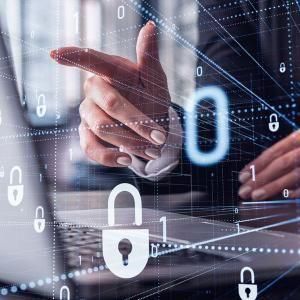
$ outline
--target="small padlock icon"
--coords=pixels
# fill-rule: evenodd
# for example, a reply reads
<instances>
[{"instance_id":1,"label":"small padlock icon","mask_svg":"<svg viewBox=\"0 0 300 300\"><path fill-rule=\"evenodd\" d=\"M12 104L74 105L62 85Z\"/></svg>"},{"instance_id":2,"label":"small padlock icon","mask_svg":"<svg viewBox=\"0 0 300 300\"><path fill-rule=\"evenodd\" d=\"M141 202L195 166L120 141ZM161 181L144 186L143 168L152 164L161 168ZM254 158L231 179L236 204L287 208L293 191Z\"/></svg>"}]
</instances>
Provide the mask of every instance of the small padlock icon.
<instances>
[{"instance_id":1,"label":"small padlock icon","mask_svg":"<svg viewBox=\"0 0 300 300\"><path fill-rule=\"evenodd\" d=\"M45 96L44 94L40 94L38 97L36 111L37 116L40 118L44 117L44 116L46 113L46 109L47 109L46 105L46 101Z\"/></svg>"},{"instance_id":2,"label":"small padlock icon","mask_svg":"<svg viewBox=\"0 0 300 300\"><path fill-rule=\"evenodd\" d=\"M286 66L284 62L281 62L280 65L279 70L281 74L282 72L282 74L286 72Z\"/></svg>"},{"instance_id":3,"label":"small padlock icon","mask_svg":"<svg viewBox=\"0 0 300 300\"><path fill-rule=\"evenodd\" d=\"M269 130L272 132L277 132L279 128L279 125L278 118L277 114L274 113L270 115L269 120Z\"/></svg>"},{"instance_id":4,"label":"small padlock icon","mask_svg":"<svg viewBox=\"0 0 300 300\"><path fill-rule=\"evenodd\" d=\"M19 166L15 166L11 169L10 174L10 176L8 188L8 197L9 203L13 206L18 206L22 202L24 193L24 186L22 183L22 171L20 167ZM15 172L16 173L18 174L18 183L20 184L13 184L13 180Z\"/></svg>"},{"instance_id":5,"label":"small padlock icon","mask_svg":"<svg viewBox=\"0 0 300 300\"><path fill-rule=\"evenodd\" d=\"M121 278L131 278L136 276L142 272L148 262L149 254L149 229L105 229L103 232L103 256L106 264L112 273ZM108 199L108 226L115 226L115 200L119 193L124 192L124 191L130 193L133 197L134 201L135 219L135 225L140 226L142 223L142 200L139 191L132 185L127 183L123 183L116 186L111 192ZM120 254L119 245L122 240L127 240L131 243L131 247L127 254L126 259L121 252Z\"/></svg>"},{"instance_id":6,"label":"small padlock icon","mask_svg":"<svg viewBox=\"0 0 300 300\"><path fill-rule=\"evenodd\" d=\"M5 174L4 167L3 165L1 166L0 167L0 178L4 178Z\"/></svg>"},{"instance_id":7,"label":"small padlock icon","mask_svg":"<svg viewBox=\"0 0 300 300\"><path fill-rule=\"evenodd\" d=\"M45 227L44 209L42 206L38 206L36 209L35 214L34 224L34 228L37 233L42 233L44 231Z\"/></svg>"},{"instance_id":8,"label":"small padlock icon","mask_svg":"<svg viewBox=\"0 0 300 300\"><path fill-rule=\"evenodd\" d=\"M60 292L60 298L58 299L63 300L68 300L72 299L70 297L70 292L69 288L65 285L61 287Z\"/></svg>"},{"instance_id":9,"label":"small padlock icon","mask_svg":"<svg viewBox=\"0 0 300 300\"><path fill-rule=\"evenodd\" d=\"M240 275L240 280L241 282L238 287L239 291L239 295L241 299L242 300L255 300L257 297L257 285L253 283L255 282L254 273L253 269L249 267L245 267L241 270ZM248 271L250 273L251 277L251 284L244 284L244 273Z\"/></svg>"}]
</instances>

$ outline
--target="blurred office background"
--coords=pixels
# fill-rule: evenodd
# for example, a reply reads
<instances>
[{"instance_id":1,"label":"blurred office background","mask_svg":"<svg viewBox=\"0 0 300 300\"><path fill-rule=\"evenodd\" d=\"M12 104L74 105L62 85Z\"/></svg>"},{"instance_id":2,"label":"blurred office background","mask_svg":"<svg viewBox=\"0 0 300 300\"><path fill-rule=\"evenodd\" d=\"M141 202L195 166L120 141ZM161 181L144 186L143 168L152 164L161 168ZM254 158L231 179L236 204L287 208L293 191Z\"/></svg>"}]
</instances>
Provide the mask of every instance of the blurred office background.
<instances>
[{"instance_id":1,"label":"blurred office background","mask_svg":"<svg viewBox=\"0 0 300 300\"><path fill-rule=\"evenodd\" d=\"M135 60L135 47L138 31L147 20L127 5L128 1L116 0L70 0L66 1L40 0L10 0L1 5L5 11L6 23L10 25L5 28L9 36L19 91L31 125L35 128L50 128L54 126L70 127L75 126L79 123L77 107L84 96L82 90L83 82L90 74L56 65L49 57L49 51L60 46L73 45L98 49L107 53L120 55ZM180 45L164 32L160 32L159 37L162 63L168 78L169 87L171 91L172 100L182 106L193 90L196 73L196 59L194 54ZM153 0L149 1L140 0L144 7L150 7L160 17L193 44L197 45L197 8L195 2L191 0L183 1L178 0L166 1ZM66 151L72 147L72 164L76 164L78 161L87 163L79 147L79 140L77 136L68 140L69 145ZM36 112L36 107L41 104L46 106L46 112L43 117L39 117ZM93 165L90 161L87 165Z\"/></svg>"}]
</instances>

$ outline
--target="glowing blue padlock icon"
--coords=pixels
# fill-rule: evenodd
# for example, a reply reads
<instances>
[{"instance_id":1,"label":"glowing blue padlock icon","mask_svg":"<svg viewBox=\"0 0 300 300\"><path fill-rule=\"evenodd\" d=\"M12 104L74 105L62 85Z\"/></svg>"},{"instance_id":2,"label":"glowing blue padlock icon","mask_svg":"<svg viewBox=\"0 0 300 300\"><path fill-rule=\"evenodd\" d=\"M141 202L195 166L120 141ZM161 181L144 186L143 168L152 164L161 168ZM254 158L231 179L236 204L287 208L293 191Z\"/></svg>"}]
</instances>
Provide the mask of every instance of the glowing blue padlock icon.
<instances>
[{"instance_id":1,"label":"glowing blue padlock icon","mask_svg":"<svg viewBox=\"0 0 300 300\"><path fill-rule=\"evenodd\" d=\"M239 291L239 295L241 299L242 300L255 300L257 297L257 286L255 283L254 272L252 268L248 267L243 267L240 273L240 280L241 282L238 287ZM244 281L244 274L245 272L249 272L251 277L251 284L245 284Z\"/></svg>"},{"instance_id":2,"label":"glowing blue padlock icon","mask_svg":"<svg viewBox=\"0 0 300 300\"><path fill-rule=\"evenodd\" d=\"M37 102L36 113L39 118L41 118L45 116L47 107L46 106L46 102L45 95L41 94L38 97Z\"/></svg>"},{"instance_id":3,"label":"glowing blue padlock icon","mask_svg":"<svg viewBox=\"0 0 300 300\"><path fill-rule=\"evenodd\" d=\"M279 70L281 74L282 72L282 74L286 72L286 66L284 62L281 62L280 65Z\"/></svg>"},{"instance_id":4,"label":"glowing blue padlock icon","mask_svg":"<svg viewBox=\"0 0 300 300\"><path fill-rule=\"evenodd\" d=\"M70 296L70 292L69 288L65 285L61 287L60 292L60 298L58 299L63 300L70 300L71 298Z\"/></svg>"},{"instance_id":5,"label":"glowing blue padlock icon","mask_svg":"<svg viewBox=\"0 0 300 300\"><path fill-rule=\"evenodd\" d=\"M22 171L20 167L19 166L14 166L11 170L10 172L10 176L8 188L8 199L9 203L13 206L17 206L20 205L23 199L24 193L24 186L22 183ZM15 173L17 173L18 177L18 184L14 184L13 182Z\"/></svg>"},{"instance_id":6,"label":"glowing blue padlock icon","mask_svg":"<svg viewBox=\"0 0 300 300\"><path fill-rule=\"evenodd\" d=\"M45 227L44 209L42 206L38 206L36 209L35 214L34 224L34 228L37 233L42 233L44 231Z\"/></svg>"},{"instance_id":7,"label":"glowing blue padlock icon","mask_svg":"<svg viewBox=\"0 0 300 300\"><path fill-rule=\"evenodd\" d=\"M106 264L112 273L121 278L131 278L136 276L142 272L148 262L149 254L149 229L105 229L103 232L103 256ZM132 185L127 183L123 183L116 186L110 193L108 201L108 226L115 226L115 198L122 192L127 192L131 194L133 198L135 207L134 206L135 214L135 225L140 226L142 223L142 200L139 191ZM119 249L119 243L124 240L128 240L131 244L130 254L129 252L125 263L123 255Z\"/></svg>"},{"instance_id":8,"label":"glowing blue padlock icon","mask_svg":"<svg viewBox=\"0 0 300 300\"><path fill-rule=\"evenodd\" d=\"M279 128L279 123L277 114L274 113L270 115L269 120L269 130L272 132L277 132Z\"/></svg>"}]
</instances>

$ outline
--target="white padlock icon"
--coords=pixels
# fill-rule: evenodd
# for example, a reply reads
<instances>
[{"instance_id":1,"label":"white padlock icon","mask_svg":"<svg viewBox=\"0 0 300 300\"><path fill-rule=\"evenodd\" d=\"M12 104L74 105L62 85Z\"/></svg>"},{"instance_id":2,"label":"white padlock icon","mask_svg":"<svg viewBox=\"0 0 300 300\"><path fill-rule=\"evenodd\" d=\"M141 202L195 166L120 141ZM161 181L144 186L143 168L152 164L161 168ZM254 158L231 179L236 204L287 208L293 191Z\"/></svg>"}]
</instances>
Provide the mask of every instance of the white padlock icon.
<instances>
[{"instance_id":1,"label":"white padlock icon","mask_svg":"<svg viewBox=\"0 0 300 300\"><path fill-rule=\"evenodd\" d=\"M269 120L269 130L272 132L277 132L279 128L279 123L277 114L274 113L270 115Z\"/></svg>"},{"instance_id":2,"label":"white padlock icon","mask_svg":"<svg viewBox=\"0 0 300 300\"><path fill-rule=\"evenodd\" d=\"M44 231L45 227L44 209L42 206L38 206L36 209L35 214L34 224L34 228L37 233L42 233Z\"/></svg>"},{"instance_id":3,"label":"white padlock icon","mask_svg":"<svg viewBox=\"0 0 300 300\"><path fill-rule=\"evenodd\" d=\"M148 262L149 254L149 229L105 229L103 232L103 256L106 264L112 273L121 278L131 278L136 276L142 272ZM135 207L134 206L135 214L135 225L140 226L142 223L142 200L139 191L132 185L127 183L123 183L116 186L110 193L108 201L108 226L115 226L115 198L122 192L127 192L131 194L133 198ZM130 253L129 251L125 262L124 257L120 252L119 243L123 240L128 240L131 244Z\"/></svg>"},{"instance_id":4,"label":"white padlock icon","mask_svg":"<svg viewBox=\"0 0 300 300\"><path fill-rule=\"evenodd\" d=\"M60 292L60 298L58 299L63 300L68 300L72 299L70 297L70 292L69 288L65 285L61 287Z\"/></svg>"},{"instance_id":5,"label":"white padlock icon","mask_svg":"<svg viewBox=\"0 0 300 300\"><path fill-rule=\"evenodd\" d=\"M10 174L8 189L8 199L9 203L13 206L18 206L22 202L24 193L24 186L22 183L22 171L20 167L19 166L15 166L11 169ZM14 174L17 173L18 175L18 184L13 184Z\"/></svg>"},{"instance_id":6,"label":"white padlock icon","mask_svg":"<svg viewBox=\"0 0 300 300\"><path fill-rule=\"evenodd\" d=\"M281 62L280 65L279 69L280 73L283 73L281 74L285 73L286 69L285 63L283 62Z\"/></svg>"},{"instance_id":7,"label":"white padlock icon","mask_svg":"<svg viewBox=\"0 0 300 300\"><path fill-rule=\"evenodd\" d=\"M240 282L241 282L238 287L239 291L239 295L241 299L242 300L255 300L257 297L257 286L255 283L254 272L252 268L248 267L243 267L240 273ZM251 276L251 284L245 284L244 281L244 274L245 272L249 272Z\"/></svg>"},{"instance_id":8,"label":"white padlock icon","mask_svg":"<svg viewBox=\"0 0 300 300\"><path fill-rule=\"evenodd\" d=\"M36 113L39 118L41 118L45 116L47 107L46 106L46 101L45 96L44 94L40 94L38 97L37 102Z\"/></svg>"},{"instance_id":9,"label":"white padlock icon","mask_svg":"<svg viewBox=\"0 0 300 300\"><path fill-rule=\"evenodd\" d=\"M2 166L4 165L0 166L0 178L4 178L5 174L4 166Z\"/></svg>"}]
</instances>

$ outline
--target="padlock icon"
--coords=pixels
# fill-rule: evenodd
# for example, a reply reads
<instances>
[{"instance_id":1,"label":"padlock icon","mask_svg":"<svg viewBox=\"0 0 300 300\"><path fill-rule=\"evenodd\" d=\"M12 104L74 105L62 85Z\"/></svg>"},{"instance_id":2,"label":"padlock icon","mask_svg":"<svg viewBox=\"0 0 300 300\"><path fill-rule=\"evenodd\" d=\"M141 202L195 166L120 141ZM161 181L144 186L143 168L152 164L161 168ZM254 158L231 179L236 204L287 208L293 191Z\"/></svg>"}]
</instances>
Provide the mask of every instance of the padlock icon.
<instances>
[{"instance_id":1,"label":"padlock icon","mask_svg":"<svg viewBox=\"0 0 300 300\"><path fill-rule=\"evenodd\" d=\"M238 287L239 291L239 295L241 299L242 300L255 300L257 297L257 285L253 283L255 283L254 272L252 268L248 267L243 267L240 273L240 282L241 282ZM251 277L251 284L244 284L244 273L248 271L250 273Z\"/></svg>"},{"instance_id":2,"label":"padlock icon","mask_svg":"<svg viewBox=\"0 0 300 300\"><path fill-rule=\"evenodd\" d=\"M47 107L46 106L46 101L45 96L44 94L40 94L38 97L37 102L36 113L39 118L41 118L45 116Z\"/></svg>"},{"instance_id":3,"label":"padlock icon","mask_svg":"<svg viewBox=\"0 0 300 300\"><path fill-rule=\"evenodd\" d=\"M24 186L22 183L22 171L20 167L19 166L15 166L11 169L10 174L8 189L8 199L9 203L13 206L18 206L22 202L24 193ZM18 177L18 184L13 184L14 174L17 173Z\"/></svg>"},{"instance_id":4,"label":"padlock icon","mask_svg":"<svg viewBox=\"0 0 300 300\"><path fill-rule=\"evenodd\" d=\"M286 66L284 62L281 62L280 65L279 69L280 73L283 73L281 74L285 73L286 69Z\"/></svg>"},{"instance_id":5,"label":"padlock icon","mask_svg":"<svg viewBox=\"0 0 300 300\"><path fill-rule=\"evenodd\" d=\"M63 300L68 300L72 299L70 297L70 292L69 288L65 285L61 287L60 292L60 298L58 299Z\"/></svg>"},{"instance_id":6,"label":"padlock icon","mask_svg":"<svg viewBox=\"0 0 300 300\"><path fill-rule=\"evenodd\" d=\"M277 132L279 128L279 125L278 118L277 114L274 113L270 115L269 120L269 130L272 132Z\"/></svg>"},{"instance_id":7,"label":"padlock icon","mask_svg":"<svg viewBox=\"0 0 300 300\"><path fill-rule=\"evenodd\" d=\"M0 167L0 178L4 178L5 174L4 167L3 165L1 166Z\"/></svg>"},{"instance_id":8,"label":"padlock icon","mask_svg":"<svg viewBox=\"0 0 300 300\"><path fill-rule=\"evenodd\" d=\"M148 262L149 254L149 229L105 229L103 232L103 256L106 264L112 273L121 278L133 278L142 272ZM142 200L139 191L132 185L127 183L123 183L116 186L111 192L108 199L108 226L115 226L115 198L122 192L127 192L131 194L134 201L135 225L140 226L142 223ZM128 253L121 253L119 249L119 245L123 240L128 240L131 245Z\"/></svg>"},{"instance_id":9,"label":"padlock icon","mask_svg":"<svg viewBox=\"0 0 300 300\"><path fill-rule=\"evenodd\" d=\"M42 206L38 206L36 209L35 214L34 224L34 228L37 233L42 233L44 231L45 227L44 209Z\"/></svg>"}]
</instances>

